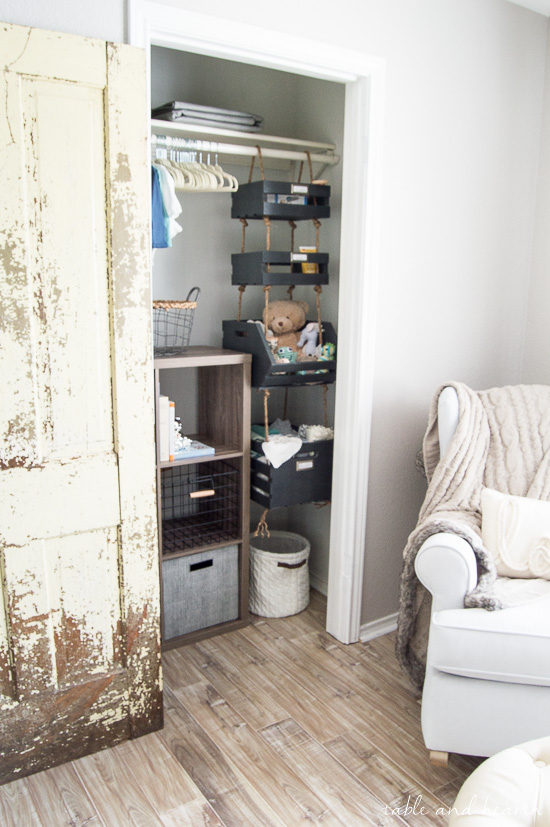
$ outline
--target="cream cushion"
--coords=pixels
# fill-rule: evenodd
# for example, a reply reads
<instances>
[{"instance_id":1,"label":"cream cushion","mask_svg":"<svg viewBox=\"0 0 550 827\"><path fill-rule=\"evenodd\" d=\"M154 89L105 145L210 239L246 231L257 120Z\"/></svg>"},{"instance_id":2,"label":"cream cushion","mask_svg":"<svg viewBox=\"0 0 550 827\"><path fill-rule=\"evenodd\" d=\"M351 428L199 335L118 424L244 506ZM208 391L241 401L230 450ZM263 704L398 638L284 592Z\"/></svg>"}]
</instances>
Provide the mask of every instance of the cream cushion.
<instances>
[{"instance_id":1,"label":"cream cushion","mask_svg":"<svg viewBox=\"0 0 550 827\"><path fill-rule=\"evenodd\" d=\"M550 591L525 605L492 612L477 608L467 609L450 609L433 612L430 630L429 657L431 666L439 672L469 678L527 685L550 686Z\"/></svg>"},{"instance_id":2,"label":"cream cushion","mask_svg":"<svg viewBox=\"0 0 550 827\"><path fill-rule=\"evenodd\" d=\"M528 578L539 577L550 579L550 502L504 494L492 489L484 488L481 495L482 527L482 537L484 545L494 558L499 576Z\"/></svg>"},{"instance_id":3,"label":"cream cushion","mask_svg":"<svg viewBox=\"0 0 550 827\"><path fill-rule=\"evenodd\" d=\"M543 737L499 752L484 762L470 775L461 788L450 812L449 827L486 827L490 824L500 827L515 827L522 825L533 827L547 827L550 823L550 737Z\"/></svg>"}]
</instances>

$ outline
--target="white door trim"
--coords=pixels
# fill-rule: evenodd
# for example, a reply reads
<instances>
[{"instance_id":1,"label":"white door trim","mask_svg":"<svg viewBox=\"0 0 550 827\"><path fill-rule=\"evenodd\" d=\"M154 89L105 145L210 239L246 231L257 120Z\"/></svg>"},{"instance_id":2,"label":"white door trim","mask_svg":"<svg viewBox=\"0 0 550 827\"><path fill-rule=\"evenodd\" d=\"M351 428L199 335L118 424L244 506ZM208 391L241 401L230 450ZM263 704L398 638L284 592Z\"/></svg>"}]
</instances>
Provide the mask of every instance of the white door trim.
<instances>
[{"instance_id":1,"label":"white door trim","mask_svg":"<svg viewBox=\"0 0 550 827\"><path fill-rule=\"evenodd\" d=\"M359 52L330 46L305 38L180 9L150 0L129 0L129 43L146 49L148 62L152 44L343 83L346 87L345 123L343 157L343 188L338 340L338 380L336 384L335 439L327 618L327 631L346 644L359 640L365 542L369 453L374 375L374 343L382 192L381 167L385 78L385 61Z\"/></svg>"}]
</instances>

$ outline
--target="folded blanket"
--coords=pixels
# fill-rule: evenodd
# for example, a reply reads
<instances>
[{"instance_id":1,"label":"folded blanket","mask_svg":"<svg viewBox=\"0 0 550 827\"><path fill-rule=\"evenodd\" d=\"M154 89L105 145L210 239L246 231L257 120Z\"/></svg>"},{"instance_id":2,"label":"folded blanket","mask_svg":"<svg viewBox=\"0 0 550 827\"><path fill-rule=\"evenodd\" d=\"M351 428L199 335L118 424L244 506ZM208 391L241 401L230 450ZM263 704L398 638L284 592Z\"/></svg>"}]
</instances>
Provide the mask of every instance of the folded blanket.
<instances>
[{"instance_id":1,"label":"folded blanket","mask_svg":"<svg viewBox=\"0 0 550 827\"><path fill-rule=\"evenodd\" d=\"M465 606L495 610L504 606L494 593L496 571L494 562L481 540L481 489L485 486L507 493L550 500L550 386L520 385L475 392L462 383L448 383L437 390L432 400L428 426L423 443L423 458L428 487L415 530L409 536L405 550L401 584L396 653L399 661L417 687L423 684L431 602L431 596L415 577L414 562L422 543L432 534L446 532L461 536L470 543L476 556L478 568L478 585L466 596ZM439 395L448 384L454 387L458 395L460 415L459 422L444 459L440 462L437 426L437 410Z\"/></svg>"},{"instance_id":2,"label":"folded blanket","mask_svg":"<svg viewBox=\"0 0 550 827\"><path fill-rule=\"evenodd\" d=\"M158 119L197 124L243 131L260 131L263 125L263 118L254 114L178 101L174 101L152 109L152 117Z\"/></svg>"}]
</instances>

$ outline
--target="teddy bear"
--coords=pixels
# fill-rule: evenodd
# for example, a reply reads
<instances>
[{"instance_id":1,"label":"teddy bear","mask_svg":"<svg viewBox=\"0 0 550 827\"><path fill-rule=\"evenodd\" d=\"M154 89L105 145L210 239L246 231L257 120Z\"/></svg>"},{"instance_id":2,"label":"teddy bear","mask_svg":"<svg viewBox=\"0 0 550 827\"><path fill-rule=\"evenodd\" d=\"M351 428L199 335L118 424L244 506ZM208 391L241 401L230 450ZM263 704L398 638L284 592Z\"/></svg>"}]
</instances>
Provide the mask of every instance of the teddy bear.
<instances>
[{"instance_id":1,"label":"teddy bear","mask_svg":"<svg viewBox=\"0 0 550 827\"><path fill-rule=\"evenodd\" d=\"M294 351L299 352L298 343L300 336L300 330L306 322L306 314L309 308L308 304L304 301L284 300L276 300L269 303L263 314L264 323L277 339L277 348L284 347L289 347Z\"/></svg>"}]
</instances>

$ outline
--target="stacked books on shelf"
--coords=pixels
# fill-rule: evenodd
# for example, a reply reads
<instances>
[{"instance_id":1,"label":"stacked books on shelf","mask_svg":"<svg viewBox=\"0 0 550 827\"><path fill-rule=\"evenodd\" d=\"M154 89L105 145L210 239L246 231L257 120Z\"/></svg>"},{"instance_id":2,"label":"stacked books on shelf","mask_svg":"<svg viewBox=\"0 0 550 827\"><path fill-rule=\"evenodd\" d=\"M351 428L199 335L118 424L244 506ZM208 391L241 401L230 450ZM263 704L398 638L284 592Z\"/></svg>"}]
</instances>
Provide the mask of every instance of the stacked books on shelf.
<instances>
[{"instance_id":1,"label":"stacked books on shelf","mask_svg":"<svg viewBox=\"0 0 550 827\"><path fill-rule=\"evenodd\" d=\"M176 416L175 403L168 396L159 395L159 458L161 463L193 458L203 456L212 455L216 452L213 447L197 440L186 437L181 434L181 424Z\"/></svg>"}]
</instances>

